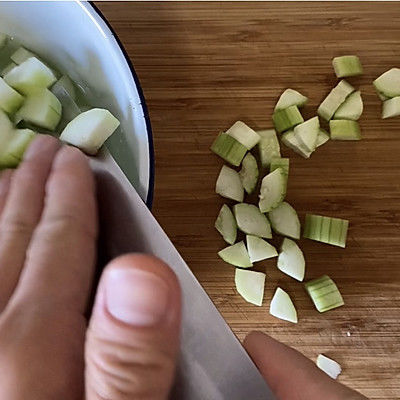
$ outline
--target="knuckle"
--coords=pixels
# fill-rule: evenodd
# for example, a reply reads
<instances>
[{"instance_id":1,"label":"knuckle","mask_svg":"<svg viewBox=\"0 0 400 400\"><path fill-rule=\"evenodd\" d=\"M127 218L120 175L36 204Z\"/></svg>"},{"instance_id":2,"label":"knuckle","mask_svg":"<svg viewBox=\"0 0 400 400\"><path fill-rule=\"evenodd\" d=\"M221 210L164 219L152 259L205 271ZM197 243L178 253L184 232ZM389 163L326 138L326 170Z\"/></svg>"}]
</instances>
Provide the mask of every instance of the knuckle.
<instances>
[{"instance_id":1,"label":"knuckle","mask_svg":"<svg viewBox=\"0 0 400 400\"><path fill-rule=\"evenodd\" d=\"M87 376L92 388L100 399L104 398L133 399L131 398L150 399L161 399L166 398L172 381L175 368L175 363L172 357L166 353L152 349L140 346L122 345L113 341L109 341L94 337L91 333L88 339L88 343L86 355L86 370Z\"/></svg>"}]
</instances>

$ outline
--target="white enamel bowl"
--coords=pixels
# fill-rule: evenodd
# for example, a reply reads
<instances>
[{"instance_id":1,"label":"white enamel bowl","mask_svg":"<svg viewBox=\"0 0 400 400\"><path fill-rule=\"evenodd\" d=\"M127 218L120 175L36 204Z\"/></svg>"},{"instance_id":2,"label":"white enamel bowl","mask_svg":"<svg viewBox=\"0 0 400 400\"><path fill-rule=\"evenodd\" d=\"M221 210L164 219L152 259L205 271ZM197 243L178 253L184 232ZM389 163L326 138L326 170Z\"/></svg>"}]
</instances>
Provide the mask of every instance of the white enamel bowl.
<instances>
[{"instance_id":1,"label":"white enamel bowl","mask_svg":"<svg viewBox=\"0 0 400 400\"><path fill-rule=\"evenodd\" d=\"M150 206L153 193L153 148L150 123L141 88L133 68L118 40L100 14L90 3L77 1L27 2L23 1L7 2L0 1L0 31L17 37L28 47L69 75L82 86L90 89L89 99L92 105L109 108L121 120L121 129L107 141L107 146L144 201Z\"/></svg>"}]
</instances>

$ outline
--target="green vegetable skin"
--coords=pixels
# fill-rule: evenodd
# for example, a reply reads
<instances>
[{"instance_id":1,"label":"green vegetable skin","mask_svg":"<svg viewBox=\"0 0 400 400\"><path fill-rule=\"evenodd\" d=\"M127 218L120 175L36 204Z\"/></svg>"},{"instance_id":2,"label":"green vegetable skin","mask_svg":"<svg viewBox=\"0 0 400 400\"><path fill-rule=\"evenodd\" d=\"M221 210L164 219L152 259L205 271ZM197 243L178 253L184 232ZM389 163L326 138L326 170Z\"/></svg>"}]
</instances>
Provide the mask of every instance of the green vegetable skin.
<instances>
[{"instance_id":1,"label":"green vegetable skin","mask_svg":"<svg viewBox=\"0 0 400 400\"><path fill-rule=\"evenodd\" d=\"M361 133L359 125L356 121L348 120L331 120L329 123L330 131L332 140L361 140Z\"/></svg>"},{"instance_id":2,"label":"green vegetable skin","mask_svg":"<svg viewBox=\"0 0 400 400\"><path fill-rule=\"evenodd\" d=\"M296 125L301 124L304 120L297 106L293 105L285 109L275 111L272 117L276 131L280 133L288 130L295 127Z\"/></svg>"},{"instance_id":3,"label":"green vegetable skin","mask_svg":"<svg viewBox=\"0 0 400 400\"><path fill-rule=\"evenodd\" d=\"M357 56L353 55L348 55L346 56L335 57L332 61L333 66L335 73L338 78L350 77L355 76L362 75L363 69L360 60Z\"/></svg>"},{"instance_id":4,"label":"green vegetable skin","mask_svg":"<svg viewBox=\"0 0 400 400\"><path fill-rule=\"evenodd\" d=\"M306 214L303 236L310 239L344 248L346 245L347 234L349 222L348 220L323 216Z\"/></svg>"},{"instance_id":5,"label":"green vegetable skin","mask_svg":"<svg viewBox=\"0 0 400 400\"><path fill-rule=\"evenodd\" d=\"M289 158L274 158L271 160L270 167L270 172L272 172L276 170L277 168L281 168L284 174L287 176L289 175L289 165L290 161Z\"/></svg>"},{"instance_id":6,"label":"green vegetable skin","mask_svg":"<svg viewBox=\"0 0 400 400\"><path fill-rule=\"evenodd\" d=\"M341 306L344 305L343 299L336 285L329 276L325 275L317 279L310 281L305 284L305 288L307 292L311 298L314 304L318 311L322 313Z\"/></svg>"},{"instance_id":7,"label":"green vegetable skin","mask_svg":"<svg viewBox=\"0 0 400 400\"><path fill-rule=\"evenodd\" d=\"M214 141L211 147L212 151L219 156L229 163L235 166L239 166L243 159L247 151L247 148L236 140L236 139L224 133L220 133Z\"/></svg>"}]
</instances>

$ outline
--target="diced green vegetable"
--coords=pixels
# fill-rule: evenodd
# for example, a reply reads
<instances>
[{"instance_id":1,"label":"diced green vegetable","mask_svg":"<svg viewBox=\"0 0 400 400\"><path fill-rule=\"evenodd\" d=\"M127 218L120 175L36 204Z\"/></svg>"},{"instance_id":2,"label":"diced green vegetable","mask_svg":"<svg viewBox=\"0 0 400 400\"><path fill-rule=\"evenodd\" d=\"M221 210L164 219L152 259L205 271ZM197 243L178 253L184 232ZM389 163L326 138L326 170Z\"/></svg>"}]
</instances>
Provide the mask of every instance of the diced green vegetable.
<instances>
[{"instance_id":1,"label":"diced green vegetable","mask_svg":"<svg viewBox=\"0 0 400 400\"><path fill-rule=\"evenodd\" d=\"M316 147L318 148L319 147L326 143L330 138L329 134L324 129L320 128L319 131L317 139Z\"/></svg>"},{"instance_id":2,"label":"diced green vegetable","mask_svg":"<svg viewBox=\"0 0 400 400\"><path fill-rule=\"evenodd\" d=\"M14 128L12 123L6 113L1 109L0 110L0 138L1 138ZM0 140L0 150L3 144Z\"/></svg>"},{"instance_id":3,"label":"diced green vegetable","mask_svg":"<svg viewBox=\"0 0 400 400\"><path fill-rule=\"evenodd\" d=\"M38 58L35 54L28 50L23 47L21 47L17 49L10 57L13 62L18 65L22 64L23 62L32 57L34 57Z\"/></svg>"},{"instance_id":4,"label":"diced green vegetable","mask_svg":"<svg viewBox=\"0 0 400 400\"><path fill-rule=\"evenodd\" d=\"M347 120L332 120L329 122L330 132L330 136L332 140L361 140L361 133L359 125L357 121Z\"/></svg>"},{"instance_id":5,"label":"diced green vegetable","mask_svg":"<svg viewBox=\"0 0 400 400\"><path fill-rule=\"evenodd\" d=\"M305 284L305 288L307 292L311 298L314 304L318 311L322 313L341 306L344 305L343 299L336 285L329 276L325 275L317 279L310 281Z\"/></svg>"},{"instance_id":6,"label":"diced green vegetable","mask_svg":"<svg viewBox=\"0 0 400 400\"><path fill-rule=\"evenodd\" d=\"M268 129L266 130L258 131L258 133L261 138L258 144L259 152L261 163L264 168L268 167L272 159L281 156L280 151L280 147L276 132L274 129Z\"/></svg>"},{"instance_id":7,"label":"diced green vegetable","mask_svg":"<svg viewBox=\"0 0 400 400\"><path fill-rule=\"evenodd\" d=\"M341 80L336 87L331 90L331 91L323 101L320 105L318 109L318 115L328 121L331 119L337 110L350 94L354 92L355 90L351 85L344 80Z\"/></svg>"},{"instance_id":8,"label":"diced green vegetable","mask_svg":"<svg viewBox=\"0 0 400 400\"><path fill-rule=\"evenodd\" d=\"M280 319L294 323L298 323L297 312L289 295L285 291L278 287L271 301L270 306L270 314Z\"/></svg>"},{"instance_id":9,"label":"diced green vegetable","mask_svg":"<svg viewBox=\"0 0 400 400\"><path fill-rule=\"evenodd\" d=\"M51 91L45 88L37 88L35 89L31 88L30 93L26 98L24 103L17 113L18 119L31 123L39 127L53 131L57 126L61 118L62 108L61 104ZM80 134L83 138L86 134L85 130L80 130Z\"/></svg>"},{"instance_id":10,"label":"diced green vegetable","mask_svg":"<svg viewBox=\"0 0 400 400\"><path fill-rule=\"evenodd\" d=\"M303 253L296 243L292 240L284 237L281 247L281 252L279 253L277 266L279 270L288 275L299 281L303 281L305 273L305 261Z\"/></svg>"},{"instance_id":11,"label":"diced green vegetable","mask_svg":"<svg viewBox=\"0 0 400 400\"><path fill-rule=\"evenodd\" d=\"M383 102L382 113L382 118L384 119L393 117L398 116L400 115L400 96L399 96L392 98Z\"/></svg>"},{"instance_id":12,"label":"diced green vegetable","mask_svg":"<svg viewBox=\"0 0 400 400\"><path fill-rule=\"evenodd\" d=\"M239 173L243 186L245 190L250 195L254 190L257 184L259 173L257 162L254 156L249 152L244 158L242 162L242 167Z\"/></svg>"},{"instance_id":13,"label":"diced green vegetable","mask_svg":"<svg viewBox=\"0 0 400 400\"><path fill-rule=\"evenodd\" d=\"M242 183L239 174L234 170L226 166L223 166L220 172L216 182L216 193L224 197L240 202L242 202L244 197L244 191Z\"/></svg>"},{"instance_id":14,"label":"diced green vegetable","mask_svg":"<svg viewBox=\"0 0 400 400\"><path fill-rule=\"evenodd\" d=\"M254 304L258 306L262 306L262 304L264 293L265 282L266 274L259 272L240 269L237 268L235 272L235 282L236 288L239 294L249 303Z\"/></svg>"},{"instance_id":15,"label":"diced green vegetable","mask_svg":"<svg viewBox=\"0 0 400 400\"><path fill-rule=\"evenodd\" d=\"M259 208L254 205L250 204L242 203L234 205L233 210L238 228L243 232L247 234L265 238L272 238L271 228L268 220L265 215L260 212Z\"/></svg>"},{"instance_id":16,"label":"diced green vegetable","mask_svg":"<svg viewBox=\"0 0 400 400\"><path fill-rule=\"evenodd\" d=\"M0 77L0 108L6 112L10 114L14 113L23 103L24 99L19 93L12 88Z\"/></svg>"},{"instance_id":17,"label":"diced green vegetable","mask_svg":"<svg viewBox=\"0 0 400 400\"><path fill-rule=\"evenodd\" d=\"M285 175L288 176L289 174L289 158L274 158L271 160L270 167L270 172L272 172L278 168L281 168Z\"/></svg>"},{"instance_id":18,"label":"diced green vegetable","mask_svg":"<svg viewBox=\"0 0 400 400\"><path fill-rule=\"evenodd\" d=\"M77 97L76 88L75 84L72 81L67 75L63 75L52 87L51 91L57 96L57 94L60 90L64 89L72 100L75 101Z\"/></svg>"},{"instance_id":19,"label":"diced green vegetable","mask_svg":"<svg viewBox=\"0 0 400 400\"><path fill-rule=\"evenodd\" d=\"M363 110L363 102L361 96L361 91L356 91L348 96L342 105L338 108L333 117L333 119L337 119L358 120L362 114Z\"/></svg>"},{"instance_id":20,"label":"diced green vegetable","mask_svg":"<svg viewBox=\"0 0 400 400\"><path fill-rule=\"evenodd\" d=\"M119 120L112 115L108 110L96 108L82 113L70 122L68 124L61 134L60 139L79 148L89 154L95 155L97 152L107 139L107 138L113 134L120 124ZM81 132L85 132L84 136ZM240 182L239 175L238 178Z\"/></svg>"},{"instance_id":21,"label":"diced green vegetable","mask_svg":"<svg viewBox=\"0 0 400 400\"><path fill-rule=\"evenodd\" d=\"M268 216L272 227L275 232L282 235L295 239L300 239L300 222L296 212L290 204L286 202L282 202L278 207L273 210L269 212Z\"/></svg>"},{"instance_id":22,"label":"diced green vegetable","mask_svg":"<svg viewBox=\"0 0 400 400\"><path fill-rule=\"evenodd\" d=\"M282 142L288 147L305 158L309 158L312 153L312 152L308 151L295 135L294 131L292 130L291 130L284 133L281 138Z\"/></svg>"},{"instance_id":23,"label":"diced green vegetable","mask_svg":"<svg viewBox=\"0 0 400 400\"><path fill-rule=\"evenodd\" d=\"M262 181L261 186L259 198L259 208L263 213L268 212L279 206L282 202L286 195L287 177L281 167L277 169L265 176Z\"/></svg>"},{"instance_id":24,"label":"diced green vegetable","mask_svg":"<svg viewBox=\"0 0 400 400\"><path fill-rule=\"evenodd\" d=\"M276 130L276 131L280 133L288 130L305 121L304 120L297 106L293 105L285 109L275 111L272 117Z\"/></svg>"},{"instance_id":25,"label":"diced green vegetable","mask_svg":"<svg viewBox=\"0 0 400 400\"><path fill-rule=\"evenodd\" d=\"M231 245L235 243L237 235L237 226L236 221L232 212L228 206L224 204L221 209L215 222L215 227L222 236L227 243L231 244Z\"/></svg>"},{"instance_id":26,"label":"diced green vegetable","mask_svg":"<svg viewBox=\"0 0 400 400\"><path fill-rule=\"evenodd\" d=\"M373 84L378 92L389 98L400 96L400 68L393 68L380 75L373 83Z\"/></svg>"},{"instance_id":27,"label":"diced green vegetable","mask_svg":"<svg viewBox=\"0 0 400 400\"><path fill-rule=\"evenodd\" d=\"M335 73L338 78L350 77L355 76L362 75L363 71L362 65L358 56L354 55L348 55L346 56L342 56L333 58L332 62Z\"/></svg>"},{"instance_id":28,"label":"diced green vegetable","mask_svg":"<svg viewBox=\"0 0 400 400\"><path fill-rule=\"evenodd\" d=\"M249 151L260 141L260 137L256 132L241 121L237 121L233 126L226 131L226 134L236 139L240 143L245 146Z\"/></svg>"},{"instance_id":29,"label":"diced green vegetable","mask_svg":"<svg viewBox=\"0 0 400 400\"><path fill-rule=\"evenodd\" d=\"M3 77L6 83L15 89L25 94L30 94L33 88L47 88L53 84L57 80L52 70L39 60L33 57L25 61L21 64L14 68Z\"/></svg>"},{"instance_id":30,"label":"diced green vegetable","mask_svg":"<svg viewBox=\"0 0 400 400\"><path fill-rule=\"evenodd\" d=\"M316 116L298 125L294 129L294 134L296 137L307 151L312 152L315 150L320 127L319 118Z\"/></svg>"},{"instance_id":31,"label":"diced green vegetable","mask_svg":"<svg viewBox=\"0 0 400 400\"><path fill-rule=\"evenodd\" d=\"M337 218L306 214L303 236L310 239L333 245L345 248L349 221Z\"/></svg>"},{"instance_id":32,"label":"diced green vegetable","mask_svg":"<svg viewBox=\"0 0 400 400\"><path fill-rule=\"evenodd\" d=\"M323 371L333 379L337 379L337 378L340 374L342 371L340 364L339 364L335 361L321 354L319 354L317 358L316 364L318 368L319 368Z\"/></svg>"},{"instance_id":33,"label":"diced green vegetable","mask_svg":"<svg viewBox=\"0 0 400 400\"><path fill-rule=\"evenodd\" d=\"M275 107L275 111L278 110L285 109L289 107L294 105L298 107L299 108L303 106L308 102L308 97L304 96L297 91L289 88L284 91L281 95Z\"/></svg>"},{"instance_id":34,"label":"diced green vegetable","mask_svg":"<svg viewBox=\"0 0 400 400\"><path fill-rule=\"evenodd\" d=\"M18 65L13 62L10 62L9 64L5 66L3 70L1 71L0 76L3 77L10 71L15 67Z\"/></svg>"},{"instance_id":35,"label":"diced green vegetable","mask_svg":"<svg viewBox=\"0 0 400 400\"><path fill-rule=\"evenodd\" d=\"M264 260L270 258L278 256L278 254L274 246L273 246L266 241L256 236L248 235L246 237L248 253L252 263Z\"/></svg>"},{"instance_id":36,"label":"diced green vegetable","mask_svg":"<svg viewBox=\"0 0 400 400\"><path fill-rule=\"evenodd\" d=\"M243 159L247 151L247 148L236 140L236 139L224 133L220 133L212 144L211 149L213 152L222 158L229 163L235 166L239 166Z\"/></svg>"},{"instance_id":37,"label":"diced green vegetable","mask_svg":"<svg viewBox=\"0 0 400 400\"><path fill-rule=\"evenodd\" d=\"M218 252L218 255L226 262L232 265L243 268L249 268L253 266L250 260L247 250L243 241L242 241L230 246L229 246Z\"/></svg>"},{"instance_id":38,"label":"diced green vegetable","mask_svg":"<svg viewBox=\"0 0 400 400\"><path fill-rule=\"evenodd\" d=\"M385 101L391 98L389 97L388 97L381 93L377 91L378 97L379 97L381 101Z\"/></svg>"}]
</instances>

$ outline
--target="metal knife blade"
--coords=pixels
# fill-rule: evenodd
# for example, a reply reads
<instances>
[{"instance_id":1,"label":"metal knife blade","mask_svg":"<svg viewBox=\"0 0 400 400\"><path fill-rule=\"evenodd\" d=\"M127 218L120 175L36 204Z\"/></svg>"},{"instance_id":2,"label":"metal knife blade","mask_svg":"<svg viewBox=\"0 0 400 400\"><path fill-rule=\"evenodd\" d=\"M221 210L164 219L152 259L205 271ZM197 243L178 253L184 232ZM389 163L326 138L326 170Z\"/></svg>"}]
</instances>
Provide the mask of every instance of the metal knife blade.
<instances>
[{"instance_id":1,"label":"metal knife blade","mask_svg":"<svg viewBox=\"0 0 400 400\"><path fill-rule=\"evenodd\" d=\"M176 382L172 395L172 399L187 400L271 400L273 396L267 385L251 360L191 271L108 151L104 148L97 157L91 159L91 166L96 175L98 191L100 220L105 252L109 258L128 252L143 252L155 255L168 264L177 275L182 289L183 303L183 316L181 338L181 351Z\"/></svg>"}]
</instances>

